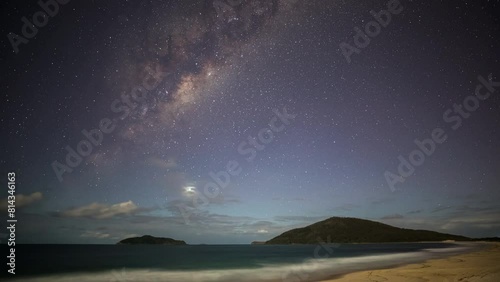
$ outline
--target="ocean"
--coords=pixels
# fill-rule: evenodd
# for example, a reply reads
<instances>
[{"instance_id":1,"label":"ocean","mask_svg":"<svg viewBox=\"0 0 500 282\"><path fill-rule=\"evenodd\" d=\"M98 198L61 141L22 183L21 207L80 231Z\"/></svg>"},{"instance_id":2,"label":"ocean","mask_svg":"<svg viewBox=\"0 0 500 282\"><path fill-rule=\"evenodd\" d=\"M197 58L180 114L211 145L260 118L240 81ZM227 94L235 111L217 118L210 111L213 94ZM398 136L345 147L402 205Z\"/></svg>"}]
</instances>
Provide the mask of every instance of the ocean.
<instances>
[{"instance_id":1,"label":"ocean","mask_svg":"<svg viewBox=\"0 0 500 282\"><path fill-rule=\"evenodd\" d=\"M192 245L178 246L156 245L17 245L16 250L16 275L11 275L4 271L0 277L13 276L11 281L91 281L95 282L148 281L282 281L290 282L315 281L359 270L387 267L447 256L468 251L481 246L470 244L428 243L392 243L390 244L335 244L313 245ZM7 245L2 245L2 252L7 255Z\"/></svg>"}]
</instances>

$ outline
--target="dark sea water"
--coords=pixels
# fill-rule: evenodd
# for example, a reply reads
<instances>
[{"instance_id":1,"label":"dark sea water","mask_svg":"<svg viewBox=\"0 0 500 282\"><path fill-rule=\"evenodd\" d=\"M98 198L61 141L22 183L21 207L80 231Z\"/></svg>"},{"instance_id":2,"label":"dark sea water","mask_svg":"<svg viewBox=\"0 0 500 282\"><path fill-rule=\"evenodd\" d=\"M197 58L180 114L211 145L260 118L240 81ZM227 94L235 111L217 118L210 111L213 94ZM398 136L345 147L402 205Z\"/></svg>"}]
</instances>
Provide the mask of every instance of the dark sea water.
<instances>
[{"instance_id":1,"label":"dark sea water","mask_svg":"<svg viewBox=\"0 0 500 282\"><path fill-rule=\"evenodd\" d=\"M170 281L312 281L358 270L390 266L446 256L470 250L479 246L474 245L435 243L396 243L391 244L289 245L197 245L175 246L149 245L20 245L16 247L16 281ZM7 247L3 244L2 253L7 255ZM6 278L7 274L5 270L0 277Z\"/></svg>"}]
</instances>

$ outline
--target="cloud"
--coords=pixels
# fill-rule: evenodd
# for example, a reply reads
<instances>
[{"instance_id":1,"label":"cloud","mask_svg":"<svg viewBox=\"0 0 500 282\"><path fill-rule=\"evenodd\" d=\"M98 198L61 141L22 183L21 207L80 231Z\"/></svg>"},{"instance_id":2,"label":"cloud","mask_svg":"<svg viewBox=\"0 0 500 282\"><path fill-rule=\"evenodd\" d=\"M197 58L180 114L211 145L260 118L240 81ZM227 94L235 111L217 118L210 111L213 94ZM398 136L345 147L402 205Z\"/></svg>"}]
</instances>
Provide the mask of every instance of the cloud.
<instances>
[{"instance_id":1,"label":"cloud","mask_svg":"<svg viewBox=\"0 0 500 282\"><path fill-rule=\"evenodd\" d=\"M496 212L491 213L464 216L457 217L447 220L440 228L444 230L453 230L460 229L464 227L482 229L487 229L500 228L500 223L499 219L500 217L500 213Z\"/></svg>"},{"instance_id":2,"label":"cloud","mask_svg":"<svg viewBox=\"0 0 500 282\"><path fill-rule=\"evenodd\" d=\"M105 239L110 237L111 236L110 234L97 231L85 231L84 233L79 236L89 238Z\"/></svg>"},{"instance_id":3,"label":"cloud","mask_svg":"<svg viewBox=\"0 0 500 282\"><path fill-rule=\"evenodd\" d=\"M212 235L217 234L221 234L225 236L229 234L238 234L248 236L255 236L260 235L281 233L289 229L290 226L295 227L297 225L291 225L290 222L282 222L268 221L256 218L245 216L235 216L222 214L212 213L206 210L199 209L195 209L191 212L187 210L184 214L180 213L176 206L167 208L172 214L172 216L161 216L135 215L127 219L130 223L135 225L139 224L156 225L181 226L185 228L191 229L198 234Z\"/></svg>"},{"instance_id":4,"label":"cloud","mask_svg":"<svg viewBox=\"0 0 500 282\"><path fill-rule=\"evenodd\" d=\"M381 218L381 219L385 220L392 219L400 219L405 218L402 215L398 214L390 214L392 215L387 215Z\"/></svg>"},{"instance_id":5,"label":"cloud","mask_svg":"<svg viewBox=\"0 0 500 282\"><path fill-rule=\"evenodd\" d=\"M140 237L141 235L133 233L129 234L127 234L122 236L124 240L125 239L136 237Z\"/></svg>"},{"instance_id":6,"label":"cloud","mask_svg":"<svg viewBox=\"0 0 500 282\"><path fill-rule=\"evenodd\" d=\"M84 217L100 219L110 218L115 216L128 215L132 214L138 211L140 209L131 201L127 201L129 202L125 202L112 205L108 205L104 204L96 203L89 204L89 205L67 210L59 214L64 217Z\"/></svg>"},{"instance_id":7,"label":"cloud","mask_svg":"<svg viewBox=\"0 0 500 282\"><path fill-rule=\"evenodd\" d=\"M304 201L308 200L306 198L298 197L293 198L279 197L273 197L272 200L277 201L282 201L291 202L295 201L300 202L300 201Z\"/></svg>"},{"instance_id":8,"label":"cloud","mask_svg":"<svg viewBox=\"0 0 500 282\"><path fill-rule=\"evenodd\" d=\"M311 216L275 216L274 219L275 221L280 222L302 222L312 224L320 220L323 220L329 217L321 216L323 217Z\"/></svg>"},{"instance_id":9,"label":"cloud","mask_svg":"<svg viewBox=\"0 0 500 282\"><path fill-rule=\"evenodd\" d=\"M440 212L446 210L452 209L452 207L450 206L439 206L435 208L431 211L431 213L435 213Z\"/></svg>"},{"instance_id":10,"label":"cloud","mask_svg":"<svg viewBox=\"0 0 500 282\"><path fill-rule=\"evenodd\" d=\"M34 192L33 194L27 195L19 194L15 195L15 207L17 208L24 207L39 201L43 198L43 196L41 192ZM8 198L3 198L5 199L1 199L0 205L0 209L5 212L6 212L9 204L8 202Z\"/></svg>"},{"instance_id":11,"label":"cloud","mask_svg":"<svg viewBox=\"0 0 500 282\"><path fill-rule=\"evenodd\" d=\"M407 214L417 214L422 212L422 210L414 210L407 212Z\"/></svg>"},{"instance_id":12,"label":"cloud","mask_svg":"<svg viewBox=\"0 0 500 282\"><path fill-rule=\"evenodd\" d=\"M382 205L386 206L391 202L395 201L395 198L391 197L386 197L388 198L379 198L372 200L371 200L370 204L374 207L379 207L377 206Z\"/></svg>"},{"instance_id":13,"label":"cloud","mask_svg":"<svg viewBox=\"0 0 500 282\"><path fill-rule=\"evenodd\" d=\"M97 230L91 231L93 230L88 230L86 231L80 235L80 237L87 238L99 239L103 239L120 240L135 237L140 237L141 235L133 233L128 233L124 234L124 233L119 231L111 232L106 232Z\"/></svg>"},{"instance_id":14,"label":"cloud","mask_svg":"<svg viewBox=\"0 0 500 282\"><path fill-rule=\"evenodd\" d=\"M16 198L16 207L21 207L29 205L35 202L40 201L43 197L42 193L40 192L35 192L30 195L26 196L22 194L17 195Z\"/></svg>"},{"instance_id":15,"label":"cloud","mask_svg":"<svg viewBox=\"0 0 500 282\"><path fill-rule=\"evenodd\" d=\"M347 212L352 211L358 208L359 208L359 206L354 204L346 203L339 206L333 207L331 210L335 212Z\"/></svg>"},{"instance_id":16,"label":"cloud","mask_svg":"<svg viewBox=\"0 0 500 282\"><path fill-rule=\"evenodd\" d=\"M175 159L173 158L164 159L155 157L152 157L147 160L148 163L154 166L165 169L170 169L175 168L177 167L177 163Z\"/></svg>"},{"instance_id":17,"label":"cloud","mask_svg":"<svg viewBox=\"0 0 500 282\"><path fill-rule=\"evenodd\" d=\"M423 229L473 237L487 237L498 236L500 229L500 208L493 206L473 206L463 205L461 206L442 206L431 210L431 216L426 216L422 215L422 211L418 210L410 213L417 214L409 217L388 216L381 218L381 222L401 228Z\"/></svg>"}]
</instances>

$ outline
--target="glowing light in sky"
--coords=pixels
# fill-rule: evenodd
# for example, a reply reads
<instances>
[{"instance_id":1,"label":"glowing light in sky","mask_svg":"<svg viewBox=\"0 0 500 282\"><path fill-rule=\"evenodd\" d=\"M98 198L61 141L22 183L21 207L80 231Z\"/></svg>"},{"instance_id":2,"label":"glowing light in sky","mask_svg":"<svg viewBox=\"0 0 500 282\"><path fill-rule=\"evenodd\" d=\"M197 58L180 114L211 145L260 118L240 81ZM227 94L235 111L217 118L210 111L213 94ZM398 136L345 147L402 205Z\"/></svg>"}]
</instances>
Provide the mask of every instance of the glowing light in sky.
<instances>
[{"instance_id":1,"label":"glowing light in sky","mask_svg":"<svg viewBox=\"0 0 500 282\"><path fill-rule=\"evenodd\" d=\"M184 187L185 192L184 190L184 192L189 195L190 194L194 194L196 191L196 187L192 186L188 186Z\"/></svg>"}]
</instances>

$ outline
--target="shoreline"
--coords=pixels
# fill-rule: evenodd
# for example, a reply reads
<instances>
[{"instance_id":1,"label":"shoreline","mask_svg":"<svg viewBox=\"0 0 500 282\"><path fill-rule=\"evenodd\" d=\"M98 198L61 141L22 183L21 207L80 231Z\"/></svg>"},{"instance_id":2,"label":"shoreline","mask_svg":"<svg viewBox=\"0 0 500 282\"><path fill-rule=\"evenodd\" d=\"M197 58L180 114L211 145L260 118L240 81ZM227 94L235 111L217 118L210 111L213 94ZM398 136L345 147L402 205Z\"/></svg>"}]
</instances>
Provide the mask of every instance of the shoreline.
<instances>
[{"instance_id":1,"label":"shoreline","mask_svg":"<svg viewBox=\"0 0 500 282\"><path fill-rule=\"evenodd\" d=\"M369 281L407 281L411 282L424 281L487 281L496 282L500 281L500 264L497 263L500 259L500 243L494 242L481 242L485 245L484 249L452 255L448 257L431 259L418 263L414 263L395 266L393 267L359 271L333 276L320 282Z\"/></svg>"}]
</instances>

